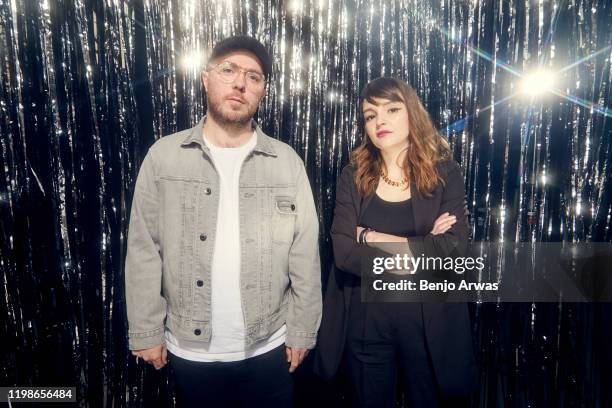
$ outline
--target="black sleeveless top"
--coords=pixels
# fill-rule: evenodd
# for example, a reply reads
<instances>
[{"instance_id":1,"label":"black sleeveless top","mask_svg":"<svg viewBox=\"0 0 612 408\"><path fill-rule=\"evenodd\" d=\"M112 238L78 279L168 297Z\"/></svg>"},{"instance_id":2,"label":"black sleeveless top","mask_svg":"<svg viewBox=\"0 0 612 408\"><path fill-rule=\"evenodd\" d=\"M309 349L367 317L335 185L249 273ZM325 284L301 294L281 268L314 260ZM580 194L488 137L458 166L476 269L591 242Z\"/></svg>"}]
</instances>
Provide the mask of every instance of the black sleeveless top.
<instances>
[{"instance_id":1,"label":"black sleeveless top","mask_svg":"<svg viewBox=\"0 0 612 408\"><path fill-rule=\"evenodd\" d=\"M374 192L374 196L362 215L361 225L359 226L372 228L376 231L393 235L406 237L415 235L415 225L413 212L412 199L396 202L385 201Z\"/></svg>"}]
</instances>

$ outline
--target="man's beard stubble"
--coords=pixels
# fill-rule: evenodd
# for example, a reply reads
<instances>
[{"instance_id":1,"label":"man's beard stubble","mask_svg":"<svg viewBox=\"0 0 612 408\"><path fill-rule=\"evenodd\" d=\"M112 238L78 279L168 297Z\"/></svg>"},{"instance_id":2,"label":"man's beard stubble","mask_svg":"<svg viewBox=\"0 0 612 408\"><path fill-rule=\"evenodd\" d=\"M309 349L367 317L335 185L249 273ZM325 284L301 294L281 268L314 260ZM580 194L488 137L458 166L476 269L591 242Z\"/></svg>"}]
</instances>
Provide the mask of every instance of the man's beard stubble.
<instances>
[{"instance_id":1,"label":"man's beard stubble","mask_svg":"<svg viewBox=\"0 0 612 408\"><path fill-rule=\"evenodd\" d=\"M243 114L237 112L233 112L233 114L228 115L221 110L220 103L216 103L209 100L208 113L214 120L214 121L223 126L232 127L241 127L245 126L250 123L256 111L256 108Z\"/></svg>"}]
</instances>

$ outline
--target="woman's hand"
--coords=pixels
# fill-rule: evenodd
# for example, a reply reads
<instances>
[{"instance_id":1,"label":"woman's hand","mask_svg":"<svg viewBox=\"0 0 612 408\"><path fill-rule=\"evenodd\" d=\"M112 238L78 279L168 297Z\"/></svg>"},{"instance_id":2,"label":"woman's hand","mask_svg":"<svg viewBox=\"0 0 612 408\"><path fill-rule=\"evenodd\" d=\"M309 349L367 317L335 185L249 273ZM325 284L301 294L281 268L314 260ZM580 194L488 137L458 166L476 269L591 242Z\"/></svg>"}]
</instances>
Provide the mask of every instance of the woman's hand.
<instances>
[{"instance_id":1,"label":"woman's hand","mask_svg":"<svg viewBox=\"0 0 612 408\"><path fill-rule=\"evenodd\" d=\"M442 234L448 231L457 220L455 215L451 215L447 212L442 214L435 220L433 228L430 233L434 235Z\"/></svg>"},{"instance_id":2,"label":"woman's hand","mask_svg":"<svg viewBox=\"0 0 612 408\"><path fill-rule=\"evenodd\" d=\"M364 243L363 241L364 244L366 240L371 243L376 242L384 235L388 235L387 234L383 234L370 229L371 230L367 232L364 237ZM359 238L362 231L367 228L365 228L360 226L357 226L356 233L356 240L358 244L359 242Z\"/></svg>"},{"instance_id":3,"label":"woman's hand","mask_svg":"<svg viewBox=\"0 0 612 408\"><path fill-rule=\"evenodd\" d=\"M369 230L364 237L367 243L389 243L406 242L406 237L397 236L380 232L373 230ZM356 240L359 244L359 236L362 230L366 228L357 225L356 234Z\"/></svg>"},{"instance_id":4,"label":"woman's hand","mask_svg":"<svg viewBox=\"0 0 612 408\"><path fill-rule=\"evenodd\" d=\"M365 228L360 226L357 226L356 231L356 242L359 243L359 237L361 233Z\"/></svg>"},{"instance_id":5,"label":"woman's hand","mask_svg":"<svg viewBox=\"0 0 612 408\"><path fill-rule=\"evenodd\" d=\"M455 224L457 220L455 216L447 212L445 212L438 217L435 222L430 234L436 235L445 233ZM384 242L404 242L407 238L370 230L372 231L367 232L365 238L369 243ZM359 238L360 234L365 228L357 225L356 232L356 242L359 242Z\"/></svg>"}]
</instances>

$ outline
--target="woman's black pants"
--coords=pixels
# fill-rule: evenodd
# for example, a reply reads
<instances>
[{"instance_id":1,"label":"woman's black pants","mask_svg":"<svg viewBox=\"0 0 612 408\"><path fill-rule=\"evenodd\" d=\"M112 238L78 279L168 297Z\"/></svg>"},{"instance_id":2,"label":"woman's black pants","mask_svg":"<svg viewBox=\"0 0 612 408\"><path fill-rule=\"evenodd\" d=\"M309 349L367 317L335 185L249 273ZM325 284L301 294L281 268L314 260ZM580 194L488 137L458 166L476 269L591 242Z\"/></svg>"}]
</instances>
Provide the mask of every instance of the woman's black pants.
<instances>
[{"instance_id":1,"label":"woman's black pants","mask_svg":"<svg viewBox=\"0 0 612 408\"><path fill-rule=\"evenodd\" d=\"M352 387L353 406L370 407L393 407L396 396L396 385L398 381L398 369L401 370L400 383L409 407L435 407L439 405L438 391L431 361L427 349L423 322L422 303L362 303L359 288L352 293L348 326L346 355Z\"/></svg>"}]
</instances>

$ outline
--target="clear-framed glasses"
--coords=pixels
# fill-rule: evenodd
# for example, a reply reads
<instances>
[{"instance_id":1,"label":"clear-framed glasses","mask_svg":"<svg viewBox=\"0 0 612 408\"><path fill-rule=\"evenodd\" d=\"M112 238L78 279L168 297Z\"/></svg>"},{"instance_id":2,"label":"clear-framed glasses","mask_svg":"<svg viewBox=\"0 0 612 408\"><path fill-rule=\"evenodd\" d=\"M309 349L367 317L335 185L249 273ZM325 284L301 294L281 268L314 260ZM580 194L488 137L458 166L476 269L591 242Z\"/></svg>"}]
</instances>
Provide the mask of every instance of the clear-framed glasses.
<instances>
[{"instance_id":1,"label":"clear-framed glasses","mask_svg":"<svg viewBox=\"0 0 612 408\"><path fill-rule=\"evenodd\" d=\"M246 70L240 67L236 64L230 61L224 61L216 65L207 67L209 71L215 71L223 82L232 83L235 81L239 74L244 74L247 85L253 88L260 88L264 86L265 80L263 74L255 71Z\"/></svg>"}]
</instances>

